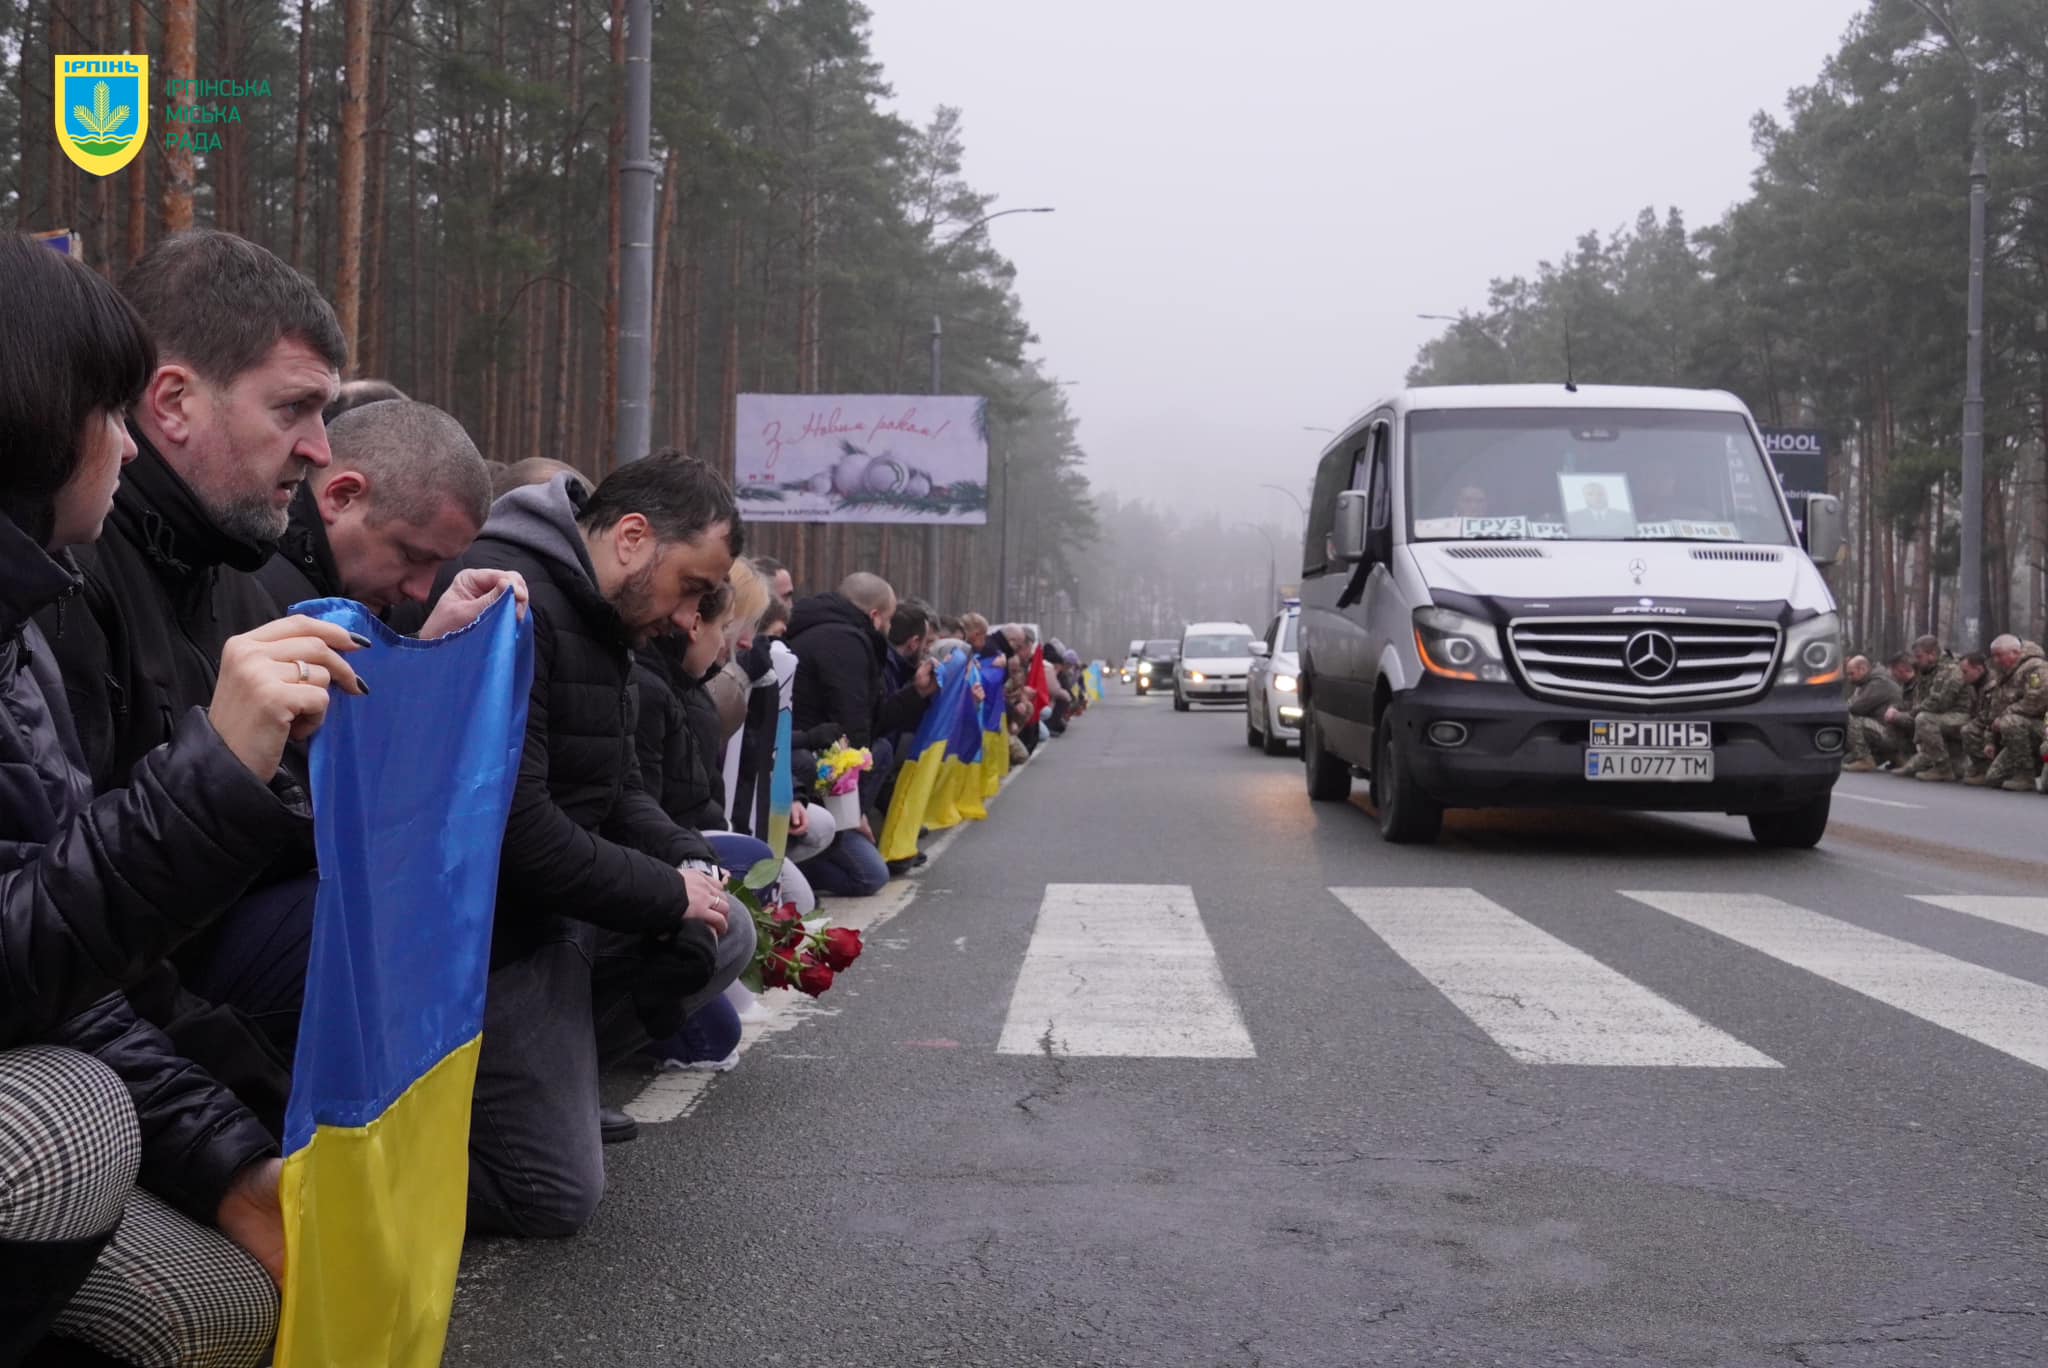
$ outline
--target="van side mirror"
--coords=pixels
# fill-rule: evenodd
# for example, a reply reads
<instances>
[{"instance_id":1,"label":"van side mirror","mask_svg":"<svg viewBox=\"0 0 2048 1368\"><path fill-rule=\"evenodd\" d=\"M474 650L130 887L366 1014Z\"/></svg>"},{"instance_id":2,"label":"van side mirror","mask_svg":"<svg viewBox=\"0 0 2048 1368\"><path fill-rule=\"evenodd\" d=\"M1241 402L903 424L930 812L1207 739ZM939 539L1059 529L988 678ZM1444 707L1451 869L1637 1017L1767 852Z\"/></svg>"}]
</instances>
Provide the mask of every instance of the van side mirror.
<instances>
[{"instance_id":1,"label":"van side mirror","mask_svg":"<svg viewBox=\"0 0 2048 1368\"><path fill-rule=\"evenodd\" d=\"M1805 547L1812 560L1819 565L1833 565L1842 560L1846 544L1846 532L1841 502L1836 496L1814 493L1807 498L1804 526Z\"/></svg>"},{"instance_id":2,"label":"van side mirror","mask_svg":"<svg viewBox=\"0 0 2048 1368\"><path fill-rule=\"evenodd\" d=\"M1253 658L1268 658L1270 651L1266 641L1254 639L1250 644L1249 653Z\"/></svg>"},{"instance_id":3,"label":"van side mirror","mask_svg":"<svg viewBox=\"0 0 2048 1368\"><path fill-rule=\"evenodd\" d=\"M1367 526L1368 496L1366 492L1353 490L1339 493L1330 538L1332 558L1341 565L1353 566L1367 558Z\"/></svg>"}]
</instances>

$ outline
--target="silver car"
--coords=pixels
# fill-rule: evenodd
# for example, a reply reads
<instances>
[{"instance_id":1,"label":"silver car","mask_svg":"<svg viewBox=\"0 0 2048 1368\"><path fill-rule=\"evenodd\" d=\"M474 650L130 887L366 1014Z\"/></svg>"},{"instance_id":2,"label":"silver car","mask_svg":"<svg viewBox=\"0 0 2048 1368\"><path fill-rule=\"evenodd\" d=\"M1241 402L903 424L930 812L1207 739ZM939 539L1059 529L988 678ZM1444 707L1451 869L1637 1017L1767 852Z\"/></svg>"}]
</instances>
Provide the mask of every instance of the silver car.
<instances>
[{"instance_id":1,"label":"silver car","mask_svg":"<svg viewBox=\"0 0 2048 1368\"><path fill-rule=\"evenodd\" d=\"M1298 604L1289 602L1270 623L1262 642L1256 643L1247 682L1247 745L1262 748L1267 755L1284 755L1291 743L1299 743L1302 714L1298 681Z\"/></svg>"}]
</instances>

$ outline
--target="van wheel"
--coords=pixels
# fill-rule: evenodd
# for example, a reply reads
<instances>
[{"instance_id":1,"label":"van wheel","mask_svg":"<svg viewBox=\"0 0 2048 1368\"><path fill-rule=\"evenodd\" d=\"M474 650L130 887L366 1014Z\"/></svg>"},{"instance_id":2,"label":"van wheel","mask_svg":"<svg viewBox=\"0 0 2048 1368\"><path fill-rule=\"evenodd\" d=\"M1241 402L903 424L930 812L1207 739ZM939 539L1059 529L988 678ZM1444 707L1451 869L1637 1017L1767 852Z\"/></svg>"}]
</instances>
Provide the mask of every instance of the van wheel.
<instances>
[{"instance_id":1,"label":"van wheel","mask_svg":"<svg viewBox=\"0 0 2048 1368\"><path fill-rule=\"evenodd\" d=\"M1759 845L1772 848L1797 849L1810 849L1819 843L1828 824L1831 801L1829 796L1824 795L1799 807L1777 811L1749 814L1747 820L1754 839Z\"/></svg>"},{"instance_id":2,"label":"van wheel","mask_svg":"<svg viewBox=\"0 0 2048 1368\"><path fill-rule=\"evenodd\" d=\"M1249 748L1264 749L1264 740L1261 736L1255 724L1255 711L1248 703L1246 711L1247 722L1246 729L1246 743Z\"/></svg>"},{"instance_id":3,"label":"van wheel","mask_svg":"<svg viewBox=\"0 0 2048 1368\"><path fill-rule=\"evenodd\" d=\"M1302 725L1302 749L1308 793L1313 802L1347 802L1352 788L1351 770L1348 764L1322 747L1314 709L1308 707Z\"/></svg>"},{"instance_id":4,"label":"van wheel","mask_svg":"<svg viewBox=\"0 0 2048 1368\"><path fill-rule=\"evenodd\" d=\"M1383 839L1393 844L1426 844L1435 842L1441 831L1443 808L1423 795L1406 768L1391 720L1383 716L1376 728L1375 761L1369 785Z\"/></svg>"}]
</instances>

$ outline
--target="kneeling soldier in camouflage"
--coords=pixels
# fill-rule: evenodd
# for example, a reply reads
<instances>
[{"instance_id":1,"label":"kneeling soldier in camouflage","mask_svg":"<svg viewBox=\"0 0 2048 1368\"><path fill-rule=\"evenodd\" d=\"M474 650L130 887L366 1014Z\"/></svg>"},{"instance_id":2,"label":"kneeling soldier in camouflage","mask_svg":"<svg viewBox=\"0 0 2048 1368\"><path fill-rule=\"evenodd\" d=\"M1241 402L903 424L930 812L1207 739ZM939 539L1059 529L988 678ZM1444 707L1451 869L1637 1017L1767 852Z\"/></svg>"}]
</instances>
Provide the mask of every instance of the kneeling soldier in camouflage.
<instances>
[{"instance_id":1,"label":"kneeling soldier in camouflage","mask_svg":"<svg viewBox=\"0 0 2048 1368\"><path fill-rule=\"evenodd\" d=\"M1985 656L1972 652L1959 660L1943 661L1922 694L1913 717L1917 754L1906 770L1924 782L1954 782L1958 779L1951 751L1961 745L1964 729L1974 712L1976 689L1981 686L1987 671Z\"/></svg>"},{"instance_id":2,"label":"kneeling soldier in camouflage","mask_svg":"<svg viewBox=\"0 0 2048 1368\"><path fill-rule=\"evenodd\" d=\"M1845 772L1869 772L1875 770L1879 759L1895 759L1895 749L1884 719L1886 711L1902 705L1903 694L1898 681L1886 674L1874 673L1867 658L1859 655L1846 662L1845 670L1852 687L1848 708L1849 716Z\"/></svg>"},{"instance_id":3,"label":"kneeling soldier in camouflage","mask_svg":"<svg viewBox=\"0 0 2048 1368\"><path fill-rule=\"evenodd\" d=\"M2048 715L2048 662L2043 661L2040 647L2007 634L1991 643L1991 656L2002 676L1996 702L1998 709L1991 724L1993 758L1984 783L2017 792L2031 791L2040 762L2044 715Z\"/></svg>"}]
</instances>

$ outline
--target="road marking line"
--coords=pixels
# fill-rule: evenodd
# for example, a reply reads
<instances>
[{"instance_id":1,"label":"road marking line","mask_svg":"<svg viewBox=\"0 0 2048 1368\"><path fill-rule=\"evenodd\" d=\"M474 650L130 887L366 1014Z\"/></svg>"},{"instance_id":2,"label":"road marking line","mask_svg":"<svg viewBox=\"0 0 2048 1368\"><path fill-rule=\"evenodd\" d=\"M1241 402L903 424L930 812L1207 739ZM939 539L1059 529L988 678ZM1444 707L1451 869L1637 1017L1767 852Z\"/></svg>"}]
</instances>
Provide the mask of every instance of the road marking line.
<instances>
[{"instance_id":1,"label":"road marking line","mask_svg":"<svg viewBox=\"0 0 2048 1368\"><path fill-rule=\"evenodd\" d=\"M2038 934L2048 935L2048 897L2026 896L1979 896L1975 895L1923 896L1915 895L1915 900L1956 912Z\"/></svg>"},{"instance_id":2,"label":"road marking line","mask_svg":"<svg viewBox=\"0 0 2048 1368\"><path fill-rule=\"evenodd\" d=\"M1848 791L1838 786L1833 792L1835 796L1859 802L1896 809L1924 810L1924 805L1874 797Z\"/></svg>"},{"instance_id":3,"label":"road marking line","mask_svg":"<svg viewBox=\"0 0 2048 1368\"><path fill-rule=\"evenodd\" d=\"M1047 1048L1066 1056L1248 1058L1257 1055L1203 925L1191 889L1185 885L1049 884L1046 889L998 1045L999 1054L1039 1054Z\"/></svg>"},{"instance_id":4,"label":"road marking line","mask_svg":"<svg viewBox=\"0 0 2048 1368\"><path fill-rule=\"evenodd\" d=\"M1624 892L1630 898L2037 1067L2048 1068L2048 989L1926 948L1802 909L1766 895L1741 893Z\"/></svg>"},{"instance_id":5,"label":"road marking line","mask_svg":"<svg viewBox=\"0 0 2048 1368\"><path fill-rule=\"evenodd\" d=\"M1330 890L1383 941L1517 1061L1534 1064L1724 1068L1777 1068L1778 1062L1468 888L1356 887Z\"/></svg>"}]
</instances>

